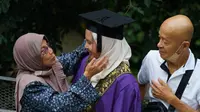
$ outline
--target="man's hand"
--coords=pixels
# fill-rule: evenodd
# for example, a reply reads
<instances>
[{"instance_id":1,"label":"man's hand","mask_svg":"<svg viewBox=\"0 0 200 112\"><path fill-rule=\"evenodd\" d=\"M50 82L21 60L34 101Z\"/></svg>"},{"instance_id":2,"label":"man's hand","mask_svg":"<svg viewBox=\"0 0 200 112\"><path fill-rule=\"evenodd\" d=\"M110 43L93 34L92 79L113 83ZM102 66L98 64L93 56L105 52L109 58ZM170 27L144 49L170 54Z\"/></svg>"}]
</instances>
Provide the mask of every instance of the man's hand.
<instances>
[{"instance_id":1,"label":"man's hand","mask_svg":"<svg viewBox=\"0 0 200 112\"><path fill-rule=\"evenodd\" d=\"M100 72L105 68L106 68L107 62L108 64L108 58L106 57L104 57L99 60L97 62L95 58L94 57L86 67L85 70L84 75L89 79L94 75Z\"/></svg>"},{"instance_id":2,"label":"man's hand","mask_svg":"<svg viewBox=\"0 0 200 112\"><path fill-rule=\"evenodd\" d=\"M152 86L152 92L153 96L162 100L165 101L170 104L170 100L171 101L175 98L177 97L172 93L172 91L164 81L159 78L158 81L159 82L154 82L156 81L152 80L151 88Z\"/></svg>"},{"instance_id":3,"label":"man's hand","mask_svg":"<svg viewBox=\"0 0 200 112\"><path fill-rule=\"evenodd\" d=\"M177 97L172 93L172 91L164 81L160 79L158 79L158 82L156 82L152 80L152 85L151 83L152 91L153 96L167 102L169 104L170 104L175 107L178 112L200 112L197 110L195 110L183 102Z\"/></svg>"}]
</instances>

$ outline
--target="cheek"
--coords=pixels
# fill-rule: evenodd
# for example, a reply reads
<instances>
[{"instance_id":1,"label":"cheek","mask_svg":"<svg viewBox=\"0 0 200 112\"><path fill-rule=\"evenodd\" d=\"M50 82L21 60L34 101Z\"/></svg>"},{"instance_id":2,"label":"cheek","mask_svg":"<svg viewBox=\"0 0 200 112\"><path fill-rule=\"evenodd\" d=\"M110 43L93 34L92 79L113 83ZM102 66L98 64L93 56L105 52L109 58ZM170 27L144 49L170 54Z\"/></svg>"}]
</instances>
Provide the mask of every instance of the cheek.
<instances>
[{"instance_id":1,"label":"cheek","mask_svg":"<svg viewBox=\"0 0 200 112\"><path fill-rule=\"evenodd\" d=\"M96 46L93 42L93 44L89 44L85 47L90 51L88 52L95 53L96 53Z\"/></svg>"},{"instance_id":2,"label":"cheek","mask_svg":"<svg viewBox=\"0 0 200 112\"><path fill-rule=\"evenodd\" d=\"M169 50L170 52L169 48L170 50L169 46L163 46L163 47L159 49L160 56L164 59L168 57L169 55Z\"/></svg>"},{"instance_id":3,"label":"cheek","mask_svg":"<svg viewBox=\"0 0 200 112\"><path fill-rule=\"evenodd\" d=\"M176 51L176 47L171 45L172 46L167 46L165 49L169 54L174 53Z\"/></svg>"},{"instance_id":4,"label":"cheek","mask_svg":"<svg viewBox=\"0 0 200 112\"><path fill-rule=\"evenodd\" d=\"M88 44L85 48L88 48L86 49L90 52L92 52L92 44Z\"/></svg>"},{"instance_id":5,"label":"cheek","mask_svg":"<svg viewBox=\"0 0 200 112\"><path fill-rule=\"evenodd\" d=\"M97 46L96 43L93 47L93 54L95 58L99 58L99 57L101 53L100 54L97 50Z\"/></svg>"},{"instance_id":6,"label":"cheek","mask_svg":"<svg viewBox=\"0 0 200 112\"><path fill-rule=\"evenodd\" d=\"M165 56L168 57L169 57L174 54L176 50L175 49L173 46L168 46L164 48L165 52Z\"/></svg>"},{"instance_id":7,"label":"cheek","mask_svg":"<svg viewBox=\"0 0 200 112\"><path fill-rule=\"evenodd\" d=\"M43 57L42 62L43 60L43 65L47 65L49 62L49 61L47 57Z\"/></svg>"},{"instance_id":8,"label":"cheek","mask_svg":"<svg viewBox=\"0 0 200 112\"><path fill-rule=\"evenodd\" d=\"M164 46L163 46L162 50L166 53L170 52L172 48L172 45L166 45Z\"/></svg>"},{"instance_id":9,"label":"cheek","mask_svg":"<svg viewBox=\"0 0 200 112\"><path fill-rule=\"evenodd\" d=\"M97 53L97 46L98 45L94 44L92 46L92 51L93 53Z\"/></svg>"},{"instance_id":10,"label":"cheek","mask_svg":"<svg viewBox=\"0 0 200 112\"><path fill-rule=\"evenodd\" d=\"M45 56L47 57L43 57L42 62L43 60L43 65L46 66L51 67L53 64L54 63L53 60L50 59L50 57Z\"/></svg>"}]
</instances>

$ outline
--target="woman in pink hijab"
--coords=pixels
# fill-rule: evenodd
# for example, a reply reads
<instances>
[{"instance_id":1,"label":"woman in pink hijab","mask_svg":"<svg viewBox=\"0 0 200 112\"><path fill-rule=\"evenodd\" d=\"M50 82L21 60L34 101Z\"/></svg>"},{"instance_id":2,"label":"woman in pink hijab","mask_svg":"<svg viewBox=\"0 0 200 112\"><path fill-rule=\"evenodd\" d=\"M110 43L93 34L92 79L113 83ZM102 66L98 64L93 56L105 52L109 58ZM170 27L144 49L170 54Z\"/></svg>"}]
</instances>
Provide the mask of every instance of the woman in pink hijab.
<instances>
[{"instance_id":1,"label":"woman in pink hijab","mask_svg":"<svg viewBox=\"0 0 200 112\"><path fill-rule=\"evenodd\" d=\"M105 58L99 61L95 62L95 59L88 65L86 69L82 78L78 82L74 84L69 88L66 80L66 76L63 72L63 67L61 64L63 60L59 56L60 63L55 55L53 51L48 45L47 39L44 35L33 33L29 33L20 37L16 42L14 46L13 52L14 58L19 70L17 75L16 82L15 96L16 104L16 108L17 112L21 111L22 112L80 112L84 110L88 105L96 101L99 96L95 89L92 86L89 80L93 75L99 73L105 66L108 60ZM78 57L79 59L81 54L77 54L77 50L75 54L72 53L69 55L65 55L69 57L63 59L70 59L70 55L74 60L65 62L64 67L66 69L68 64L69 68L73 65L69 63L71 62L75 65Z\"/></svg>"}]
</instances>

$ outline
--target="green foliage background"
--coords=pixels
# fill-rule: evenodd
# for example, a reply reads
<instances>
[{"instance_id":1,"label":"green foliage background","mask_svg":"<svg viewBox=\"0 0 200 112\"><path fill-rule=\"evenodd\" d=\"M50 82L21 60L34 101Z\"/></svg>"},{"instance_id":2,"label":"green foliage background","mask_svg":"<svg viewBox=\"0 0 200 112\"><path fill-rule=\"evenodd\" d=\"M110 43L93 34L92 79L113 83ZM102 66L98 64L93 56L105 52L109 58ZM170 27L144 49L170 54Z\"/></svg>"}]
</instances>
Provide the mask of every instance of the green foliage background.
<instances>
[{"instance_id":1,"label":"green foliage background","mask_svg":"<svg viewBox=\"0 0 200 112\"><path fill-rule=\"evenodd\" d=\"M0 0L0 46L1 50L0 57L0 75L4 75L14 67L14 61L12 55L12 51L14 43L19 36L28 32L33 32L42 33L46 35L50 40L54 49L56 48L62 51L61 42L61 37L71 29L77 30L79 32L84 33L82 25L79 21L78 13L81 13L100 9L105 8L122 14L131 17L135 19L135 22L125 27L125 36L130 45L132 49L133 55L131 59L131 65L132 71L136 74L141 64L142 59L150 49L157 49L156 45L158 41L158 32L160 24L167 18L174 15L179 14L184 14L191 18L195 28L195 30L191 48L198 58L200 56L199 52L200 42L199 34L200 28L200 1L196 0L58 0Z\"/></svg>"}]
</instances>

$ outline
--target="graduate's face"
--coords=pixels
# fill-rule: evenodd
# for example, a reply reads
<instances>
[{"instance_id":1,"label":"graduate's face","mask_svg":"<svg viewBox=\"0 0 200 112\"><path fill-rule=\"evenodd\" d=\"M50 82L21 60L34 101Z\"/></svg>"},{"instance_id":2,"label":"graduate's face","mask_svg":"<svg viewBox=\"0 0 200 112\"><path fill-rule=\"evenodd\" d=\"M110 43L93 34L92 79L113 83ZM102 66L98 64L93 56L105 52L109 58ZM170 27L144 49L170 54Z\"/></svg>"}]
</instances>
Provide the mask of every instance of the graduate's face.
<instances>
[{"instance_id":1,"label":"graduate's face","mask_svg":"<svg viewBox=\"0 0 200 112\"><path fill-rule=\"evenodd\" d=\"M97 44L94 39L92 35L92 32L91 31L86 29L85 34L85 38L86 42L85 47L88 51L90 55L91 58L99 58L100 54L101 53L97 52Z\"/></svg>"}]
</instances>

